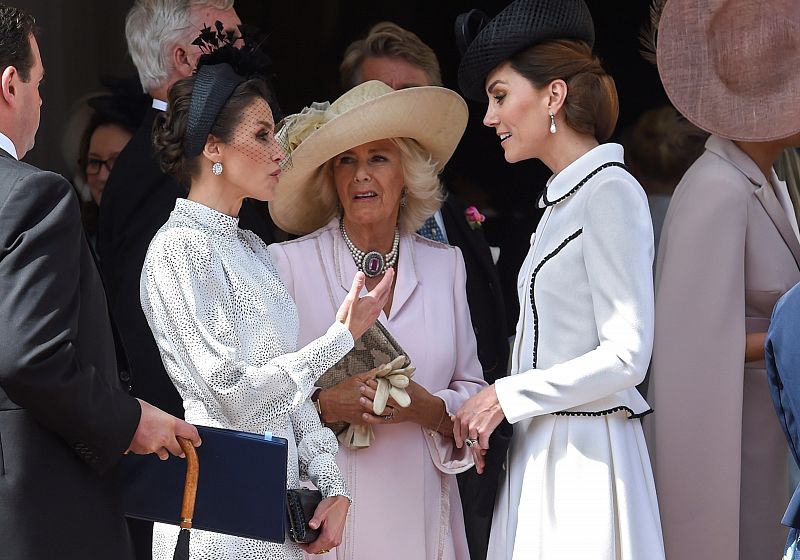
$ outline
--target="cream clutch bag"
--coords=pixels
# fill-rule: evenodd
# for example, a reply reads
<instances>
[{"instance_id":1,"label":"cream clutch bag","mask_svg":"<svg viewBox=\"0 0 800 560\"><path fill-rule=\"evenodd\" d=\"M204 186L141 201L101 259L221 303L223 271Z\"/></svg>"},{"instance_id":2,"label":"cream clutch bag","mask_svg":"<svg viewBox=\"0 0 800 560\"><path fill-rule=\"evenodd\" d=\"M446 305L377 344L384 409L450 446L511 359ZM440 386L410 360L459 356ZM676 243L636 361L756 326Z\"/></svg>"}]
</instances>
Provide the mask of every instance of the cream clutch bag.
<instances>
[{"instance_id":1,"label":"cream clutch bag","mask_svg":"<svg viewBox=\"0 0 800 560\"><path fill-rule=\"evenodd\" d=\"M380 366L392 363L395 367L380 374L379 387L375 405L375 414L381 414L385 406L386 400L390 394L402 405L408 406L410 399L405 392L409 377L413 372L413 368L408 367L410 363L404 351L397 342L379 322L375 322L355 343L354 348L319 378L317 386L327 389L336 385L351 375L364 373ZM336 434L341 444L354 449L368 447L374 439L374 434L371 426L367 425L352 426L345 422L325 424ZM406 376L406 380L402 382L402 376Z\"/></svg>"}]
</instances>

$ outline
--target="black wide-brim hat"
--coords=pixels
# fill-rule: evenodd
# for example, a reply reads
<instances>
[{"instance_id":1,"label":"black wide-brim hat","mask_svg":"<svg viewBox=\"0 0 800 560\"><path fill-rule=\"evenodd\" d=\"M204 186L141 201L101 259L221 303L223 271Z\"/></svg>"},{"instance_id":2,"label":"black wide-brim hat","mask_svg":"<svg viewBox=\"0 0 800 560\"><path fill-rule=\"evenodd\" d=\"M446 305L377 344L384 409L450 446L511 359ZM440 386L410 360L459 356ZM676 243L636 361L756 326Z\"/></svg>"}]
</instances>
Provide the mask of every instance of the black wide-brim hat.
<instances>
[{"instance_id":1,"label":"black wide-brim hat","mask_svg":"<svg viewBox=\"0 0 800 560\"><path fill-rule=\"evenodd\" d=\"M472 38L469 22L476 14L483 15L475 10L458 17L456 24L456 36L460 44L466 46L458 71L459 86L464 96L477 101L487 101L484 85L487 75L496 67L517 53L533 45L556 39L572 39L585 42L591 47L594 43L594 27L591 15L583 0L516 0L504 9Z\"/></svg>"}]
</instances>

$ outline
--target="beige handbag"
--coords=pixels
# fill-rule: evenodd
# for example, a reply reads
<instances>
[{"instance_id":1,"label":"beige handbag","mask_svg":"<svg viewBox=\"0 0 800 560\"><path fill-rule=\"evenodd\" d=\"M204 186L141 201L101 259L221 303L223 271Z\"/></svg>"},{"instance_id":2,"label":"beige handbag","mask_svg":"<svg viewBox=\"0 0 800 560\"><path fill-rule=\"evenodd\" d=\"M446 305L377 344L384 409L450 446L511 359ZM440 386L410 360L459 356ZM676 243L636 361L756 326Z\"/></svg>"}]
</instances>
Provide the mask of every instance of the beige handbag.
<instances>
[{"instance_id":1,"label":"beige handbag","mask_svg":"<svg viewBox=\"0 0 800 560\"><path fill-rule=\"evenodd\" d=\"M397 361L393 370L402 375L409 377L413 374L414 368L409 367L410 361L405 352L383 325L376 321L355 343L354 348L319 378L315 385L324 389L331 388L350 376L365 373L377 367ZM325 423L337 436L341 444L350 448L359 448L368 447L375 437L370 425L352 426L346 422L336 422L334 423ZM335 284L326 272L326 267L320 262L323 276L328 283L328 291L334 312L339 308L333 296ZM401 405L409 406L410 401L403 387L392 386L393 396L400 390ZM381 372L380 377L392 377L393 371ZM383 409L382 405L375 413L380 414ZM402 355L406 360L396 360ZM402 400L403 394L407 400Z\"/></svg>"}]
</instances>

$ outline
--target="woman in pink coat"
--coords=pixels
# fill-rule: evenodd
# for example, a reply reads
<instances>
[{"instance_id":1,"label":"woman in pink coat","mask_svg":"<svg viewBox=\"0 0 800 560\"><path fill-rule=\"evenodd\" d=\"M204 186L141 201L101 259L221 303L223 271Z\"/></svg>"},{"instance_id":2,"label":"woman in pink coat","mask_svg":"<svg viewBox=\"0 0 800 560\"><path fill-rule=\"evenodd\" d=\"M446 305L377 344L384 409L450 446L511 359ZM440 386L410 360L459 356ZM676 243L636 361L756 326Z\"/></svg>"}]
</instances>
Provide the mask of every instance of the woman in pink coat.
<instances>
[{"instance_id":1,"label":"woman in pink coat","mask_svg":"<svg viewBox=\"0 0 800 560\"><path fill-rule=\"evenodd\" d=\"M373 414L374 372L357 375L312 396L324 421L373 426L374 440L369 447L357 449L341 446L337 458L353 499L342 543L329 557L340 559L469 559L456 475L474 465L471 450L454 448L451 414L484 386L466 300L464 263L458 248L430 241L414 233L441 203L438 173L452 154L467 123L466 103L454 92L437 86L395 90L376 80L355 87L332 104L318 104L286 119L279 133L290 154L291 166L283 176L269 209L278 227L306 237L270 248L282 279L299 308L301 344L321 335L347 292L342 282L361 269L367 276L367 289L371 289L391 266L396 270L395 285L380 320L408 355L417 370L407 389L412 404L405 409L391 399L382 415Z\"/></svg>"},{"instance_id":2,"label":"woman in pink coat","mask_svg":"<svg viewBox=\"0 0 800 560\"><path fill-rule=\"evenodd\" d=\"M772 166L784 148L800 145L800 76L796 71L800 48L796 32L800 17L796 0L778 0L766 6L757 0L669 0L658 24L657 66L666 91L675 107L698 127L711 133L701 157L690 167L675 190L663 225L656 276L656 317L650 393L655 413L650 435L668 559L753 560L782 557L787 531L780 523L788 492L786 443L774 413L764 362L764 343L775 301L800 280L800 245L797 222L786 184L779 180Z\"/></svg>"}]
</instances>

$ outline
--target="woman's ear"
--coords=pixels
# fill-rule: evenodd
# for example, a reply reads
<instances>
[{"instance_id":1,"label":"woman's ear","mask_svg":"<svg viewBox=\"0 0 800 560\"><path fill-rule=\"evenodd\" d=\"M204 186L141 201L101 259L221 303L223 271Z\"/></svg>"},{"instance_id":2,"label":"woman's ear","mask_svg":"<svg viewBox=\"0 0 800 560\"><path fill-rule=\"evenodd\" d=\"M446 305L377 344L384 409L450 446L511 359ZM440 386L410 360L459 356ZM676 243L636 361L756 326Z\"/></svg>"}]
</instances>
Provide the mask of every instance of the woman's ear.
<instances>
[{"instance_id":1,"label":"woman's ear","mask_svg":"<svg viewBox=\"0 0 800 560\"><path fill-rule=\"evenodd\" d=\"M222 162L224 152L225 148L225 144L212 134L209 134L202 153L207 159L212 163Z\"/></svg>"},{"instance_id":2,"label":"woman's ear","mask_svg":"<svg viewBox=\"0 0 800 560\"><path fill-rule=\"evenodd\" d=\"M548 100L548 106L554 115L558 113L565 101L568 91L567 83L561 79L556 79L549 83L546 89Z\"/></svg>"},{"instance_id":3,"label":"woman's ear","mask_svg":"<svg viewBox=\"0 0 800 560\"><path fill-rule=\"evenodd\" d=\"M209 134L203 149L203 154L210 159L218 160L224 151L223 144L218 138L211 134Z\"/></svg>"}]
</instances>

